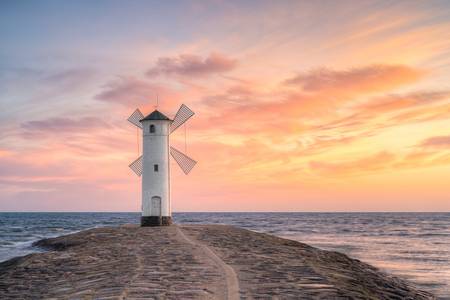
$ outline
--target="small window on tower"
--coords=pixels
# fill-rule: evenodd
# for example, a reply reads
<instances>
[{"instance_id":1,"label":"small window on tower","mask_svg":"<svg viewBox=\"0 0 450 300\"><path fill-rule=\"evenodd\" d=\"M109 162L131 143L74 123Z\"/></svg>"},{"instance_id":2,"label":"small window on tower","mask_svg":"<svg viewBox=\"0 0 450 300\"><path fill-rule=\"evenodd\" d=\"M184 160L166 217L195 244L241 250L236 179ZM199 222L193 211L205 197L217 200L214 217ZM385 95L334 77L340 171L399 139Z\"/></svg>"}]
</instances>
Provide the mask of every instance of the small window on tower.
<instances>
[{"instance_id":1,"label":"small window on tower","mask_svg":"<svg viewBox=\"0 0 450 300\"><path fill-rule=\"evenodd\" d=\"M154 172L158 172L158 166L156 163L154 166Z\"/></svg>"},{"instance_id":2,"label":"small window on tower","mask_svg":"<svg viewBox=\"0 0 450 300\"><path fill-rule=\"evenodd\" d=\"M155 133L155 125L151 124L150 127L150 133Z\"/></svg>"}]
</instances>

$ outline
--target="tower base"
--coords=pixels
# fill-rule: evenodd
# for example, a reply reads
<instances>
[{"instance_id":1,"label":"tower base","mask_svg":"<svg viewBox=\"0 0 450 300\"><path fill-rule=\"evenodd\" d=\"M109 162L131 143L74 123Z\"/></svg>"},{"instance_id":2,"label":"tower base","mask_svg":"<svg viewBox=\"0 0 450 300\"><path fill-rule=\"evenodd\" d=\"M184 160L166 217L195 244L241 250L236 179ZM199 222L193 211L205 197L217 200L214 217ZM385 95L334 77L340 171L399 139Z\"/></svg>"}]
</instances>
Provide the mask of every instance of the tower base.
<instances>
[{"instance_id":1,"label":"tower base","mask_svg":"<svg viewBox=\"0 0 450 300\"><path fill-rule=\"evenodd\" d=\"M172 224L172 217L168 216L141 216L141 227L156 226L168 226Z\"/></svg>"}]
</instances>

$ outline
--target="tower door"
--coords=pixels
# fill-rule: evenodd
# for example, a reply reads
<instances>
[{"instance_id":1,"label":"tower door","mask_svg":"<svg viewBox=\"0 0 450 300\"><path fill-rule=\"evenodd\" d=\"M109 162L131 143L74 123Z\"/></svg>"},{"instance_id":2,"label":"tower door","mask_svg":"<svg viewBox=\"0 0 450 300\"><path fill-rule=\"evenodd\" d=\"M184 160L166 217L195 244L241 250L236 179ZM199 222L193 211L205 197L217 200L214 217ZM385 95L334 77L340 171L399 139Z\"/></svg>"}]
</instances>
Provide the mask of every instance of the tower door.
<instances>
[{"instance_id":1,"label":"tower door","mask_svg":"<svg viewBox=\"0 0 450 300\"><path fill-rule=\"evenodd\" d=\"M151 198L151 216L161 216L161 198L156 196L155 196Z\"/></svg>"}]
</instances>

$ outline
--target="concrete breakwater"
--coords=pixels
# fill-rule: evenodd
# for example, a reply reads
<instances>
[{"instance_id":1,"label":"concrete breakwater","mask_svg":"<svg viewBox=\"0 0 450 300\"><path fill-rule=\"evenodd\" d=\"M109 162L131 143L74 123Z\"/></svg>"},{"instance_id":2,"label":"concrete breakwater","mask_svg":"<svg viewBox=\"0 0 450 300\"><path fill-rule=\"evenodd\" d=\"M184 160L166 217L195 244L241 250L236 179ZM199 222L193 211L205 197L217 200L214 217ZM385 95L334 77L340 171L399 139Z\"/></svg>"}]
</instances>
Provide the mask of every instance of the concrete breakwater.
<instances>
[{"instance_id":1,"label":"concrete breakwater","mask_svg":"<svg viewBox=\"0 0 450 300\"><path fill-rule=\"evenodd\" d=\"M384 273L369 265L340 253L322 250L297 242L225 225L201 225L173 226L166 227L145 227L129 226L97 228L65 236L38 241L35 245L50 250L44 253L37 253L13 259L0 264L0 299L199 299L382 299L435 299L431 294L417 289L407 282Z\"/></svg>"}]
</instances>

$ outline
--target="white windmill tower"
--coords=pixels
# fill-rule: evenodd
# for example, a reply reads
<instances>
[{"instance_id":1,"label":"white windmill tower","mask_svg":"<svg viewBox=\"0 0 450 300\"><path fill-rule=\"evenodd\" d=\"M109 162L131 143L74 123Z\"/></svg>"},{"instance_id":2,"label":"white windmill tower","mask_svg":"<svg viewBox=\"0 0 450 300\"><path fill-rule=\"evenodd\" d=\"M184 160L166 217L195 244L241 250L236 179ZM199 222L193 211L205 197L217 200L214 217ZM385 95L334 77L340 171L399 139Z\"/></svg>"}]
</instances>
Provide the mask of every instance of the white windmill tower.
<instances>
[{"instance_id":1,"label":"white windmill tower","mask_svg":"<svg viewBox=\"0 0 450 300\"><path fill-rule=\"evenodd\" d=\"M170 160L169 153L175 160L186 175L190 172L197 162L170 145L169 135L195 114L186 105L182 104L175 116L173 121L156 109L151 113L145 117L138 108L128 119L129 122L142 129L143 141L143 154L128 166L139 176L142 176L142 207L141 226L157 226L168 225L172 224L171 209L170 168Z\"/></svg>"}]
</instances>

